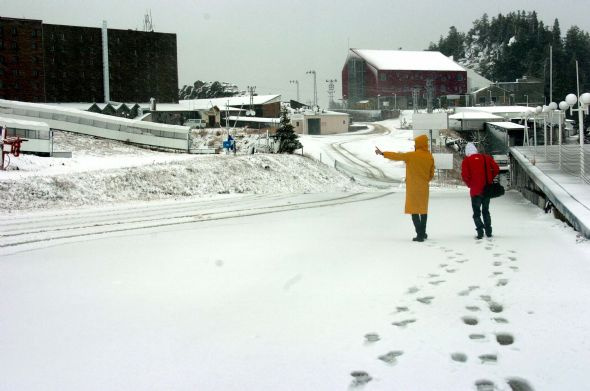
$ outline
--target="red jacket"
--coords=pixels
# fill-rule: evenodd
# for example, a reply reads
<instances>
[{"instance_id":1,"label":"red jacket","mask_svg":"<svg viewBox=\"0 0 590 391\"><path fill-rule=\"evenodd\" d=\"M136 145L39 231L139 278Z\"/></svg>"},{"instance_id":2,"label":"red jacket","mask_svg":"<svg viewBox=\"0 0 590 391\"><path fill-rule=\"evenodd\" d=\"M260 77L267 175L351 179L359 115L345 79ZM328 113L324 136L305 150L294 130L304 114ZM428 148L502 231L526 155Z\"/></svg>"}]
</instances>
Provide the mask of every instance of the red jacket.
<instances>
[{"instance_id":1,"label":"red jacket","mask_svg":"<svg viewBox=\"0 0 590 391\"><path fill-rule=\"evenodd\" d=\"M465 158L462 163L462 178L465 183L470 189L470 196L475 196L483 194L483 189L486 183L486 179L484 175L486 164L487 166L487 183L491 183L498 174L499 172L499 167L491 156L483 154L474 154ZM485 166L484 163L484 158L485 160Z\"/></svg>"}]
</instances>

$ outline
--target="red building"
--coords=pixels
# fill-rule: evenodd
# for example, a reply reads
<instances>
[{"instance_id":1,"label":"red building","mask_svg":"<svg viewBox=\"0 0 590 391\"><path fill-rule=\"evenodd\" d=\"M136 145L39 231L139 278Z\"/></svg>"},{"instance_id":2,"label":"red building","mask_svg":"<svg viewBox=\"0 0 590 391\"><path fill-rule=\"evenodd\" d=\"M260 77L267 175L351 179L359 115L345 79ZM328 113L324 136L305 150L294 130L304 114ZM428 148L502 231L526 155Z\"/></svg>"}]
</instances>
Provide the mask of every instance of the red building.
<instances>
[{"instance_id":1,"label":"red building","mask_svg":"<svg viewBox=\"0 0 590 391\"><path fill-rule=\"evenodd\" d=\"M397 108L401 109L412 108L415 102L422 108L426 107L428 93L432 94L433 104L437 107L437 98L442 96L467 94L467 71L440 52L350 49L347 59L342 71L342 94L349 108L359 107L382 108Z\"/></svg>"}]
</instances>

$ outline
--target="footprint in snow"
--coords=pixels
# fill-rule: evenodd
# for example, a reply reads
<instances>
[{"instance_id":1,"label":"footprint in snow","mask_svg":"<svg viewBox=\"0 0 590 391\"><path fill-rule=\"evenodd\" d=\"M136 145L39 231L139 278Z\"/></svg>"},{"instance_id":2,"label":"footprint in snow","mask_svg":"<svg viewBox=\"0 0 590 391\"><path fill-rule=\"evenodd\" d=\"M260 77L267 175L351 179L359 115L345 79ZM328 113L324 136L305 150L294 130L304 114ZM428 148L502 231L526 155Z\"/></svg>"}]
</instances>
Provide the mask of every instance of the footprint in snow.
<instances>
[{"instance_id":1,"label":"footprint in snow","mask_svg":"<svg viewBox=\"0 0 590 391\"><path fill-rule=\"evenodd\" d=\"M485 301L488 302L492 301L491 300L491 296L487 295L480 295L480 298Z\"/></svg>"},{"instance_id":2,"label":"footprint in snow","mask_svg":"<svg viewBox=\"0 0 590 391\"><path fill-rule=\"evenodd\" d=\"M447 273L452 273L456 272L457 269L450 268L445 270Z\"/></svg>"},{"instance_id":3,"label":"footprint in snow","mask_svg":"<svg viewBox=\"0 0 590 391\"><path fill-rule=\"evenodd\" d=\"M490 302L489 305L490 312L491 311L495 313L500 313L503 311L503 307L501 304L494 302Z\"/></svg>"},{"instance_id":4,"label":"footprint in snow","mask_svg":"<svg viewBox=\"0 0 590 391\"><path fill-rule=\"evenodd\" d=\"M418 301L424 304L431 304L431 303L434 298L433 296L427 296L425 297L424 297L416 299Z\"/></svg>"},{"instance_id":5,"label":"footprint in snow","mask_svg":"<svg viewBox=\"0 0 590 391\"><path fill-rule=\"evenodd\" d=\"M459 352L456 352L451 354L451 358L453 361L460 362L466 362L467 360L467 355L463 353Z\"/></svg>"},{"instance_id":6,"label":"footprint in snow","mask_svg":"<svg viewBox=\"0 0 590 391\"><path fill-rule=\"evenodd\" d=\"M441 268L443 268L449 265L447 264L439 264L440 269Z\"/></svg>"},{"instance_id":7,"label":"footprint in snow","mask_svg":"<svg viewBox=\"0 0 590 391\"><path fill-rule=\"evenodd\" d=\"M437 280L435 281L431 281L428 283L435 286L445 282L445 280Z\"/></svg>"},{"instance_id":8,"label":"footprint in snow","mask_svg":"<svg viewBox=\"0 0 590 391\"><path fill-rule=\"evenodd\" d=\"M354 371L350 374L354 379L351 385L353 387L357 387L366 385L366 384L372 380L371 376L366 372L364 371Z\"/></svg>"},{"instance_id":9,"label":"footprint in snow","mask_svg":"<svg viewBox=\"0 0 590 391\"><path fill-rule=\"evenodd\" d=\"M495 317L491 319L493 320L493 321L500 324L507 324L508 322L508 320L504 318L500 317Z\"/></svg>"},{"instance_id":10,"label":"footprint in snow","mask_svg":"<svg viewBox=\"0 0 590 391\"><path fill-rule=\"evenodd\" d=\"M509 280L507 279L499 279L496 284L496 286L506 286L508 284Z\"/></svg>"},{"instance_id":11,"label":"footprint in snow","mask_svg":"<svg viewBox=\"0 0 590 391\"><path fill-rule=\"evenodd\" d=\"M479 358L483 364L488 363L496 363L497 361L497 355L493 354L482 354L484 355L480 355Z\"/></svg>"},{"instance_id":12,"label":"footprint in snow","mask_svg":"<svg viewBox=\"0 0 590 391\"><path fill-rule=\"evenodd\" d=\"M501 271L497 271L493 272L493 273L491 277L495 277L496 276L501 275L504 273Z\"/></svg>"},{"instance_id":13,"label":"footprint in snow","mask_svg":"<svg viewBox=\"0 0 590 391\"><path fill-rule=\"evenodd\" d=\"M471 340L480 341L484 341L486 338L484 334L470 334L469 337Z\"/></svg>"},{"instance_id":14,"label":"footprint in snow","mask_svg":"<svg viewBox=\"0 0 590 391\"><path fill-rule=\"evenodd\" d=\"M499 253L495 253L494 252L493 257L497 257L496 258L501 256L503 254Z\"/></svg>"},{"instance_id":15,"label":"footprint in snow","mask_svg":"<svg viewBox=\"0 0 590 391\"><path fill-rule=\"evenodd\" d=\"M393 322L392 325L403 328L404 327L405 327L409 324L416 322L416 320L414 319L408 319L400 321L396 322Z\"/></svg>"},{"instance_id":16,"label":"footprint in snow","mask_svg":"<svg viewBox=\"0 0 590 391\"><path fill-rule=\"evenodd\" d=\"M514 343L514 338L511 334L507 333L499 333L497 334L496 335L496 339L499 344L504 346L506 345L510 345Z\"/></svg>"},{"instance_id":17,"label":"footprint in snow","mask_svg":"<svg viewBox=\"0 0 590 391\"><path fill-rule=\"evenodd\" d=\"M477 318L469 316L464 316L463 318L462 316L462 321L467 325L473 326L478 324L479 323Z\"/></svg>"},{"instance_id":18,"label":"footprint in snow","mask_svg":"<svg viewBox=\"0 0 590 391\"><path fill-rule=\"evenodd\" d=\"M509 260L515 262L513 261L517 261L517 258L512 256L508 257Z\"/></svg>"},{"instance_id":19,"label":"footprint in snow","mask_svg":"<svg viewBox=\"0 0 590 391\"><path fill-rule=\"evenodd\" d=\"M498 261L496 261L492 264L497 267L497 266L501 266L502 264L502 262Z\"/></svg>"},{"instance_id":20,"label":"footprint in snow","mask_svg":"<svg viewBox=\"0 0 590 391\"><path fill-rule=\"evenodd\" d=\"M415 287L410 287L407 292L407 294L413 294L417 293L420 289L414 286Z\"/></svg>"},{"instance_id":21,"label":"footprint in snow","mask_svg":"<svg viewBox=\"0 0 590 391\"><path fill-rule=\"evenodd\" d=\"M517 271L520 269L516 266L510 266L510 270L511 268L513 271Z\"/></svg>"},{"instance_id":22,"label":"footprint in snow","mask_svg":"<svg viewBox=\"0 0 590 391\"><path fill-rule=\"evenodd\" d=\"M496 389L495 385L492 381L486 380L479 380L475 382L476 390L479 391L495 391Z\"/></svg>"},{"instance_id":23,"label":"footprint in snow","mask_svg":"<svg viewBox=\"0 0 590 391\"><path fill-rule=\"evenodd\" d=\"M510 378L506 380L512 391L534 391L534 390L530 384L525 380L520 378Z\"/></svg>"},{"instance_id":24,"label":"footprint in snow","mask_svg":"<svg viewBox=\"0 0 590 391\"><path fill-rule=\"evenodd\" d=\"M405 306L399 306L397 307L396 308L396 313L406 312L409 311L409 308Z\"/></svg>"},{"instance_id":25,"label":"footprint in snow","mask_svg":"<svg viewBox=\"0 0 590 391\"><path fill-rule=\"evenodd\" d=\"M365 342L369 343L373 343L378 341L380 340L380 336L376 333L369 333L365 335Z\"/></svg>"},{"instance_id":26,"label":"footprint in snow","mask_svg":"<svg viewBox=\"0 0 590 391\"><path fill-rule=\"evenodd\" d=\"M428 273L428 277L431 278L436 278L440 276L437 274L430 273L429 275Z\"/></svg>"},{"instance_id":27,"label":"footprint in snow","mask_svg":"<svg viewBox=\"0 0 590 391\"><path fill-rule=\"evenodd\" d=\"M466 306L465 308L470 311L475 312L480 311L480 308L477 306Z\"/></svg>"},{"instance_id":28,"label":"footprint in snow","mask_svg":"<svg viewBox=\"0 0 590 391\"><path fill-rule=\"evenodd\" d=\"M397 357L403 355L403 351L391 351L384 355L378 357L378 359L390 365L395 365L397 362Z\"/></svg>"}]
</instances>

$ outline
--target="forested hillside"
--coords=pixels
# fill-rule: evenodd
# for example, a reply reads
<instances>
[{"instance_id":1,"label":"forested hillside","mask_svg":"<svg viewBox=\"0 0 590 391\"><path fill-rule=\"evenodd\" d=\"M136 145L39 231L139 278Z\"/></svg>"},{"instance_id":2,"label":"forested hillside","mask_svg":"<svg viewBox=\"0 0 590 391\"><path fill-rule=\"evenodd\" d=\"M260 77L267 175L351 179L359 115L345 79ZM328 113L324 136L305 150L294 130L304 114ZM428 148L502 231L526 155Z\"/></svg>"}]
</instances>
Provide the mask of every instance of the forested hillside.
<instances>
[{"instance_id":1,"label":"forested hillside","mask_svg":"<svg viewBox=\"0 0 590 391\"><path fill-rule=\"evenodd\" d=\"M486 14L473 22L473 27L466 33L460 32L452 25L446 37L441 36L438 43L431 42L428 50L436 50L453 57L458 63L474 70L493 81L514 81L524 75L536 77L545 80L545 96L549 97L550 69L550 46L553 50L553 101L562 100L569 93L576 92L576 74L575 61L579 61L580 75L580 87L582 92L590 91L590 34L573 25L563 36L557 18L551 27L540 21L536 12L517 11L491 18Z\"/></svg>"}]
</instances>

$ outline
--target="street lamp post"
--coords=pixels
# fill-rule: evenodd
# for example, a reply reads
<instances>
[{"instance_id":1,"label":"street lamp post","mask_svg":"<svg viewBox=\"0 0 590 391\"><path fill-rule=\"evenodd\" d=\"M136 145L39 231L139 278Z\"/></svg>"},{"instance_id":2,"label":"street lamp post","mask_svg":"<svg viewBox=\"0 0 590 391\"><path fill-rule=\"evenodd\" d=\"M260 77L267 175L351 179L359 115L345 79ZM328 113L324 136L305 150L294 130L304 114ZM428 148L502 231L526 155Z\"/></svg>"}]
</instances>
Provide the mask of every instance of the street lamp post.
<instances>
[{"instance_id":1,"label":"street lamp post","mask_svg":"<svg viewBox=\"0 0 590 391\"><path fill-rule=\"evenodd\" d=\"M529 107L529 101L528 97L529 98L527 94L523 95L526 97L526 106Z\"/></svg>"},{"instance_id":2,"label":"street lamp post","mask_svg":"<svg viewBox=\"0 0 590 391\"><path fill-rule=\"evenodd\" d=\"M314 96L313 100L314 108L317 107L317 90L316 75L316 71L314 70L310 70L305 73L307 74L311 74L313 75L314 87Z\"/></svg>"},{"instance_id":3,"label":"street lamp post","mask_svg":"<svg viewBox=\"0 0 590 391\"><path fill-rule=\"evenodd\" d=\"M588 108L590 104L590 93L584 93L579 96L579 98L574 94L570 94L566 96L565 101L568 106L569 106L570 112L573 116L573 111L577 111L579 118L578 120L580 152L580 173L582 178L585 174L584 169L584 128L583 117L584 111L588 116ZM573 106L578 102L578 108L574 110Z\"/></svg>"},{"instance_id":4,"label":"street lamp post","mask_svg":"<svg viewBox=\"0 0 590 391\"><path fill-rule=\"evenodd\" d=\"M292 84L296 84L297 98L298 103L299 101L299 81L297 80L290 80L291 85Z\"/></svg>"},{"instance_id":5,"label":"street lamp post","mask_svg":"<svg viewBox=\"0 0 590 391\"><path fill-rule=\"evenodd\" d=\"M381 96L379 93L377 96L377 110L379 110L381 106L380 105L380 100Z\"/></svg>"},{"instance_id":6,"label":"street lamp post","mask_svg":"<svg viewBox=\"0 0 590 391\"><path fill-rule=\"evenodd\" d=\"M561 101L559 104L559 134L558 138L559 148L559 166L561 170L562 164L562 118L565 118L565 112L569 107L569 106L565 101Z\"/></svg>"}]
</instances>

